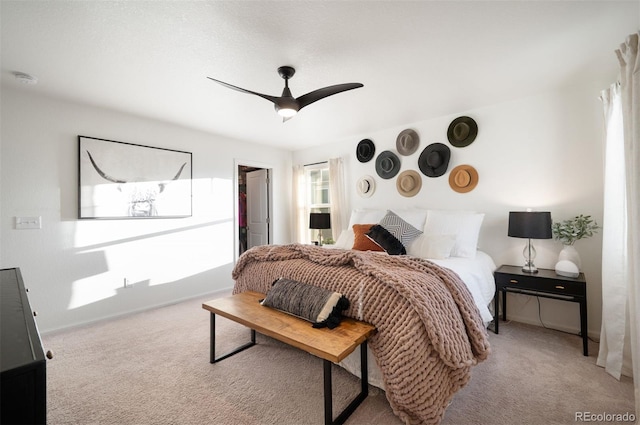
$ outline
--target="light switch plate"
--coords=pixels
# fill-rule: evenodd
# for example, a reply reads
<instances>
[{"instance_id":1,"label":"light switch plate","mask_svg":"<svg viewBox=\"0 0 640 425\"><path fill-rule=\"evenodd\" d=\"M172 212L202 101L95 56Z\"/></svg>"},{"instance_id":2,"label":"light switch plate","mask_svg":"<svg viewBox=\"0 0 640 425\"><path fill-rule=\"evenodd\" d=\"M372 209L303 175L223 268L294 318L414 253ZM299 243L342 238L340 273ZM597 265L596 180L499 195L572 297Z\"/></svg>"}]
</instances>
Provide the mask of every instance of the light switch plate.
<instances>
[{"instance_id":1,"label":"light switch plate","mask_svg":"<svg viewBox=\"0 0 640 425\"><path fill-rule=\"evenodd\" d=\"M27 229L41 229L41 216L33 216L31 217L15 217L15 228L20 230Z\"/></svg>"}]
</instances>

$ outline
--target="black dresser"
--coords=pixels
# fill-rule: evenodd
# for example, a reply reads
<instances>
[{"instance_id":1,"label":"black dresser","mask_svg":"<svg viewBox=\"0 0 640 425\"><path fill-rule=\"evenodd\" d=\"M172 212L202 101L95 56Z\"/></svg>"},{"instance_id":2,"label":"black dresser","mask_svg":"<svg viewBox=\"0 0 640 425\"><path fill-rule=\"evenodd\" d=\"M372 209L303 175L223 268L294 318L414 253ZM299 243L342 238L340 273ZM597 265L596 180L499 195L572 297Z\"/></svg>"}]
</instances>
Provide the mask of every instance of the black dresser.
<instances>
[{"instance_id":1,"label":"black dresser","mask_svg":"<svg viewBox=\"0 0 640 425\"><path fill-rule=\"evenodd\" d=\"M0 413L0 423L5 424L46 424L46 359L34 317L34 313L30 306L26 291L19 268L0 269L1 294L0 299L0 366L1 372L0 395L1 400Z\"/></svg>"}]
</instances>

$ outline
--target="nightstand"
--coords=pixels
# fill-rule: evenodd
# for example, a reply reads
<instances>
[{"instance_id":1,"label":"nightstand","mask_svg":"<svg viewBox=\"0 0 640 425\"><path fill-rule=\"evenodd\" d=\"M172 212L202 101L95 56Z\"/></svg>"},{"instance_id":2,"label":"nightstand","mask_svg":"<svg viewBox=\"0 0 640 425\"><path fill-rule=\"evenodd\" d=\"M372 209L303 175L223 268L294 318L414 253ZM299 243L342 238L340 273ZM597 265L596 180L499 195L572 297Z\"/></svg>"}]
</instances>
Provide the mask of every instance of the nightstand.
<instances>
[{"instance_id":1,"label":"nightstand","mask_svg":"<svg viewBox=\"0 0 640 425\"><path fill-rule=\"evenodd\" d=\"M499 293L502 292L502 319L507 321L507 301L506 292L543 297L579 303L580 307L581 334L583 341L583 355L588 357L587 310L586 281L583 272L576 279L557 275L554 270L544 269L539 269L538 273L532 274L523 272L520 266L501 265L494 273L496 288L496 293L494 299L494 333L499 334Z\"/></svg>"}]
</instances>

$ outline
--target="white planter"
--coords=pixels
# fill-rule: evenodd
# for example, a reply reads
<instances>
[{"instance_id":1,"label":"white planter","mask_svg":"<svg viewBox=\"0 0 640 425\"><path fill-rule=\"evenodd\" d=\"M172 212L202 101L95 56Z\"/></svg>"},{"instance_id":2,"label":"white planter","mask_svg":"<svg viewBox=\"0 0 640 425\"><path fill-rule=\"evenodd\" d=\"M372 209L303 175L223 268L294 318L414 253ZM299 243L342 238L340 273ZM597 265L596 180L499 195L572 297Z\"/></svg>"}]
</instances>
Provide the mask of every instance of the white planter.
<instances>
[{"instance_id":1,"label":"white planter","mask_svg":"<svg viewBox=\"0 0 640 425\"><path fill-rule=\"evenodd\" d=\"M558 261L566 260L570 261L576 265L580 270L581 266L581 260L579 255L577 251L573 245L564 245L559 255Z\"/></svg>"}]
</instances>

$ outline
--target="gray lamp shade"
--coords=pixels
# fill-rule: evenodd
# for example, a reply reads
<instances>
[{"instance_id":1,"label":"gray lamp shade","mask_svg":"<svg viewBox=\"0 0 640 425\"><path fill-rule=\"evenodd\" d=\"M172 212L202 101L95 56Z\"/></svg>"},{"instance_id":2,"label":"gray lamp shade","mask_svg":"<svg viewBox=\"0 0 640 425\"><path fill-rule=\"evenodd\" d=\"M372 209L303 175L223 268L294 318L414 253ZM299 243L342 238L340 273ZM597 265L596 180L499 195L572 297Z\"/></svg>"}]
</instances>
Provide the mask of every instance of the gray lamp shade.
<instances>
[{"instance_id":1,"label":"gray lamp shade","mask_svg":"<svg viewBox=\"0 0 640 425\"><path fill-rule=\"evenodd\" d=\"M309 229L331 229L330 217L330 213L310 213L309 224Z\"/></svg>"},{"instance_id":2,"label":"gray lamp shade","mask_svg":"<svg viewBox=\"0 0 640 425\"><path fill-rule=\"evenodd\" d=\"M550 212L510 212L509 215L508 236L520 238L539 239L552 239L552 231L551 226L552 222Z\"/></svg>"}]
</instances>

